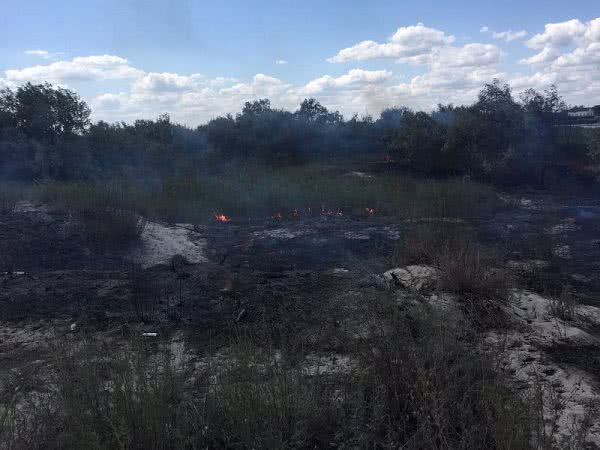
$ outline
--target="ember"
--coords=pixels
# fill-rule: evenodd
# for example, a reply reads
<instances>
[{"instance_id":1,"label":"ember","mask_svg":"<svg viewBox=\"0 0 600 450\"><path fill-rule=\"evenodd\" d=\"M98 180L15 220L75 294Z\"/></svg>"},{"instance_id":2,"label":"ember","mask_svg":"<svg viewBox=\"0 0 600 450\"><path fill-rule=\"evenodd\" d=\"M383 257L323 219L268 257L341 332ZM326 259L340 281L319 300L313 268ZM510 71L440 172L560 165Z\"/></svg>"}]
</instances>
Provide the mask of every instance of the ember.
<instances>
[{"instance_id":1,"label":"ember","mask_svg":"<svg viewBox=\"0 0 600 450\"><path fill-rule=\"evenodd\" d=\"M221 214L213 213L213 216L216 221L223 222L228 222L232 219L224 214Z\"/></svg>"}]
</instances>

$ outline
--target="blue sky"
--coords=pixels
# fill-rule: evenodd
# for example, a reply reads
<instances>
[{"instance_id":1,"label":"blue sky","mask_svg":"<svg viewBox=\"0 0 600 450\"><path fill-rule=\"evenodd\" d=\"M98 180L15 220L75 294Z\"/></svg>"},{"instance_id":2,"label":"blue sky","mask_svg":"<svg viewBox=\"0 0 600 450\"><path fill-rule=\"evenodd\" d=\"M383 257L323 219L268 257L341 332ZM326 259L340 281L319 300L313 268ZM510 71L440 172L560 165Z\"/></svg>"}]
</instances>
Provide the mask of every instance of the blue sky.
<instances>
[{"instance_id":1,"label":"blue sky","mask_svg":"<svg viewBox=\"0 0 600 450\"><path fill-rule=\"evenodd\" d=\"M21 0L4 3L0 20L0 85L15 86L25 81L48 81L76 89L92 106L96 117L111 120L151 117L165 110L185 123L198 123L225 112L233 112L247 99L268 95L277 106L290 107L302 96L312 95L345 113L377 113L382 107L398 104L427 109L439 101L469 102L487 77L498 75L519 90L527 82L540 90L554 81L568 100L575 103L585 100L600 103L600 76L580 75L582 71L600 71L600 19L600 9L595 1L513 1L486 3L479 1L454 2L450 5L427 1L210 1L157 1L151 0L67 1L57 2ZM545 51L536 61L523 61ZM564 24L546 31L546 24ZM334 57L347 48L346 56Z\"/></svg>"}]
</instances>

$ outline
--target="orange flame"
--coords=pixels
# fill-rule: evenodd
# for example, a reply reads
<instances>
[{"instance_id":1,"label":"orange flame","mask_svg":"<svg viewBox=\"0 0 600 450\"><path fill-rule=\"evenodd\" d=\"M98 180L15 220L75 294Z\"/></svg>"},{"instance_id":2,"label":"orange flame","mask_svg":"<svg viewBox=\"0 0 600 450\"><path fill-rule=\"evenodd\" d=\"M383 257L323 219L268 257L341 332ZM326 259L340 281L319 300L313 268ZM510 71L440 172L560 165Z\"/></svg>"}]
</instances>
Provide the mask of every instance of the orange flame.
<instances>
[{"instance_id":1,"label":"orange flame","mask_svg":"<svg viewBox=\"0 0 600 450\"><path fill-rule=\"evenodd\" d=\"M224 214L221 214L213 213L213 216L216 221L223 222L227 222L231 221L231 218L228 216Z\"/></svg>"}]
</instances>

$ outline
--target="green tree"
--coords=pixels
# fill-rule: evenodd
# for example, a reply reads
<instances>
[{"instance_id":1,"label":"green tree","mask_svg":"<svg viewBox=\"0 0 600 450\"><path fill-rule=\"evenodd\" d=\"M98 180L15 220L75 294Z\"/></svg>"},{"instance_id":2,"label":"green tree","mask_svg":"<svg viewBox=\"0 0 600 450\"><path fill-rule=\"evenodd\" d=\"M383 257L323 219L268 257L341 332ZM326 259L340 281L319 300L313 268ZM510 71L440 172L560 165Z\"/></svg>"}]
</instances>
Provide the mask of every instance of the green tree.
<instances>
[{"instance_id":1,"label":"green tree","mask_svg":"<svg viewBox=\"0 0 600 450\"><path fill-rule=\"evenodd\" d=\"M90 108L75 92L60 87L56 88L47 83L36 85L28 83L16 89L10 100L11 104L11 111L14 116L15 126L27 136L47 144L54 144L59 140L70 135L80 133L89 125Z\"/></svg>"}]
</instances>

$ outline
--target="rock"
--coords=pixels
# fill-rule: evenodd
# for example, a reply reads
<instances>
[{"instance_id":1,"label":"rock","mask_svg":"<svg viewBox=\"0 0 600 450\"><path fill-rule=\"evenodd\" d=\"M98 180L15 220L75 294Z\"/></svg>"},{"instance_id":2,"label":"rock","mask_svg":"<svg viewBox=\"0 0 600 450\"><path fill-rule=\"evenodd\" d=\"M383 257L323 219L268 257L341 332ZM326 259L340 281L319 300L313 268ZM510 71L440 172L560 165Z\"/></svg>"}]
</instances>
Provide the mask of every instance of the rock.
<instances>
[{"instance_id":1,"label":"rock","mask_svg":"<svg viewBox=\"0 0 600 450\"><path fill-rule=\"evenodd\" d=\"M385 277L380 275L370 274L359 281L358 286L362 288L374 287L381 290L386 290L389 286L388 282Z\"/></svg>"},{"instance_id":2,"label":"rock","mask_svg":"<svg viewBox=\"0 0 600 450\"><path fill-rule=\"evenodd\" d=\"M368 234L349 231L344 233L344 237L347 239L354 240L368 240L371 238Z\"/></svg>"},{"instance_id":3,"label":"rock","mask_svg":"<svg viewBox=\"0 0 600 450\"><path fill-rule=\"evenodd\" d=\"M293 230L286 228L278 228L274 229L269 229L254 233L255 238L263 239L268 238L280 240L288 240L296 238L302 236L307 233L303 230Z\"/></svg>"},{"instance_id":4,"label":"rock","mask_svg":"<svg viewBox=\"0 0 600 450\"><path fill-rule=\"evenodd\" d=\"M573 280L579 283L585 284L590 282L590 280L587 276L580 274L571 274L570 276L572 280Z\"/></svg>"},{"instance_id":5,"label":"rock","mask_svg":"<svg viewBox=\"0 0 600 450\"><path fill-rule=\"evenodd\" d=\"M570 259L571 257L570 246L565 244L564 245L560 245L554 248L553 250L553 254L558 257L564 259Z\"/></svg>"},{"instance_id":6,"label":"rock","mask_svg":"<svg viewBox=\"0 0 600 450\"><path fill-rule=\"evenodd\" d=\"M513 260L507 261L507 267L513 270L525 273L531 273L548 268L550 266L550 262L548 261L536 259L530 259L526 260L519 261Z\"/></svg>"},{"instance_id":7,"label":"rock","mask_svg":"<svg viewBox=\"0 0 600 450\"><path fill-rule=\"evenodd\" d=\"M347 173L346 176L350 176L365 179L369 179L373 178L373 175L368 174L364 172L356 171L352 171L354 172Z\"/></svg>"},{"instance_id":8,"label":"rock","mask_svg":"<svg viewBox=\"0 0 600 450\"><path fill-rule=\"evenodd\" d=\"M576 231L578 228L576 224L575 219L570 218L564 220L560 223L549 228L545 229L545 233L551 235L558 235L570 232Z\"/></svg>"},{"instance_id":9,"label":"rock","mask_svg":"<svg viewBox=\"0 0 600 450\"><path fill-rule=\"evenodd\" d=\"M419 265L411 265L401 268L391 269L384 273L383 276L390 286L397 286L418 292L429 289L434 288L440 276L439 270L431 266Z\"/></svg>"}]
</instances>

